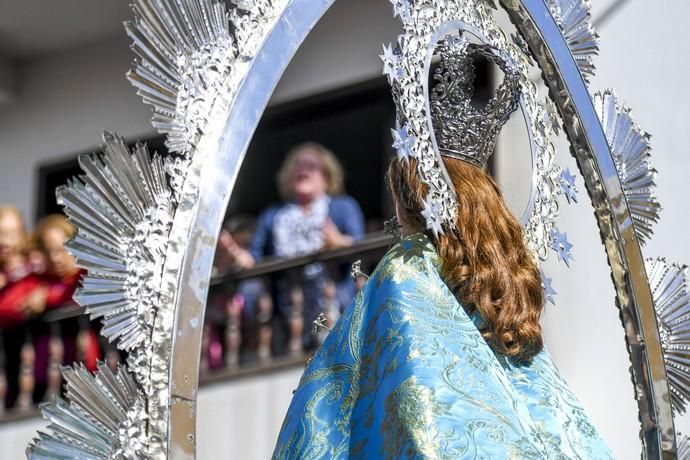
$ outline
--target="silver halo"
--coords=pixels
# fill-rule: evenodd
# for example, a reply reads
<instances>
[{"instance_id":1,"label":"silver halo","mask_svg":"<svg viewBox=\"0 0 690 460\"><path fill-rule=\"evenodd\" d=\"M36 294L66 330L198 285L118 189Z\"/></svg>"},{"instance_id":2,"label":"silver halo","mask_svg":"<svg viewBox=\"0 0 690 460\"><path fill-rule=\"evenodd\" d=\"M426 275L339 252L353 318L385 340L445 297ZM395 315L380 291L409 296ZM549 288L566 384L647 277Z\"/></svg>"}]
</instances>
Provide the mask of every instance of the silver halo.
<instances>
[{"instance_id":1,"label":"silver halo","mask_svg":"<svg viewBox=\"0 0 690 460\"><path fill-rule=\"evenodd\" d=\"M536 197L538 193L539 172L537 168L537 157L534 131L528 120L527 110L521 98L519 104L521 115L527 131L529 143L532 173L530 183L530 191L528 201L520 217L520 222L524 228L527 225L535 210ZM489 41L479 29L464 21L458 20L454 20L445 22L439 27L428 45L425 63L425 75L429 74L434 53L438 44L447 34L459 31L469 32L483 44L490 45ZM427 114L431 114L430 101L430 90L427 78L424 82L424 94L426 102L425 106ZM440 163L445 180L450 184L451 181L442 161ZM435 152L440 152L437 142L436 137L432 135L431 140ZM429 132L434 133L431 118L427 115L427 121ZM495 52L500 53L499 50L494 49ZM502 59L506 58L501 54Z\"/></svg>"}]
</instances>

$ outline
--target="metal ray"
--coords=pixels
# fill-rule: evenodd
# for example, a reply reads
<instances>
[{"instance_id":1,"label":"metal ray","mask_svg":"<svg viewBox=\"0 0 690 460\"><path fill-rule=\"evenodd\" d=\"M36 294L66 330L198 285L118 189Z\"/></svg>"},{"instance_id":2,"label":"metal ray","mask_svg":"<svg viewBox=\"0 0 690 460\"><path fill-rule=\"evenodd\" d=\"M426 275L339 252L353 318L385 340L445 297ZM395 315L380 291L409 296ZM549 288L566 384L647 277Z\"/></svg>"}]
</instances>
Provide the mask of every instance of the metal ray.
<instances>
[{"instance_id":1,"label":"metal ray","mask_svg":"<svg viewBox=\"0 0 690 460\"><path fill-rule=\"evenodd\" d=\"M595 67L592 58L598 54L598 46L599 36L595 31L592 23L590 2L586 0L546 0L550 11L563 34L580 71L586 82L595 75Z\"/></svg>"},{"instance_id":2,"label":"metal ray","mask_svg":"<svg viewBox=\"0 0 690 460\"><path fill-rule=\"evenodd\" d=\"M690 293L688 289L687 267L676 264L669 264L662 258L646 259L645 263L654 302L660 333L661 342L671 390L671 401L674 411L681 414L685 413L687 404L690 399Z\"/></svg>"},{"instance_id":3,"label":"metal ray","mask_svg":"<svg viewBox=\"0 0 690 460\"><path fill-rule=\"evenodd\" d=\"M595 94L594 99L595 108L602 124L606 136L631 214L636 234L641 244L645 244L653 233L653 225L658 222L661 206L655 194L656 185L655 180L657 172L651 164L651 148L649 142L650 136L645 132L634 122L629 108L619 104L618 98L612 89L604 92Z\"/></svg>"},{"instance_id":4,"label":"metal ray","mask_svg":"<svg viewBox=\"0 0 690 460\"><path fill-rule=\"evenodd\" d=\"M27 449L27 458L32 459L61 460L67 458L94 459L103 460L115 458L133 458L140 453L141 440L146 436L143 430L124 431L122 426L127 424L128 419L134 420L143 410L143 399L132 377L124 367L120 367L115 373L103 363L99 363L97 372L94 376L81 365L62 369L65 380L65 400L57 396L53 402L41 405L42 416L50 422L46 432L40 432Z\"/></svg>"}]
</instances>

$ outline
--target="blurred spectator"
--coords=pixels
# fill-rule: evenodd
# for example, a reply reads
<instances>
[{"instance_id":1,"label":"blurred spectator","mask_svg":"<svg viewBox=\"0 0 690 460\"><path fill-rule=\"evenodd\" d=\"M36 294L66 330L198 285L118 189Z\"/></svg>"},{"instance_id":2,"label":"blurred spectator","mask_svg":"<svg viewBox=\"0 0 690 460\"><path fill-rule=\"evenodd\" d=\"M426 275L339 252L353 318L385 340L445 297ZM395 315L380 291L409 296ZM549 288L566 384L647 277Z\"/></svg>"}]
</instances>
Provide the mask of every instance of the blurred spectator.
<instances>
[{"instance_id":1,"label":"blurred spectator","mask_svg":"<svg viewBox=\"0 0 690 460\"><path fill-rule=\"evenodd\" d=\"M328 249L333 249L350 246L364 235L364 220L360 207L354 199L343 194L343 170L333 153L317 143L309 142L296 147L290 151L278 174L278 184L283 203L271 207L261 214L254 237L248 249L241 247L227 230L220 233L218 262L243 268L251 268L256 261L268 256L293 257ZM315 344L310 334L311 324L322 311L323 293L328 278L325 267L321 264L312 264L305 267L300 275L303 292L303 316L305 327L304 341L307 348ZM276 280L277 313L286 321L290 316L290 304L291 282L285 276ZM350 302L355 292L354 285L347 275L348 267L344 267L335 275L337 296L341 308Z\"/></svg>"},{"instance_id":2,"label":"blurred spectator","mask_svg":"<svg viewBox=\"0 0 690 460\"><path fill-rule=\"evenodd\" d=\"M27 318L41 313L45 309L46 291L42 287L40 278L34 273L32 265L27 257L28 240L21 213L14 207L0 207L0 327L5 328L16 326L24 322Z\"/></svg>"},{"instance_id":3,"label":"blurred spectator","mask_svg":"<svg viewBox=\"0 0 690 460\"><path fill-rule=\"evenodd\" d=\"M67 319L52 327L42 322L32 325L36 354L36 388L35 399L40 400L48 378L49 362L59 360L66 364L71 364L76 361L83 362L90 371L95 370L100 354L100 349L96 332L84 315L79 317ZM46 305L48 309L63 307L72 303L72 298L80 283L82 272L77 265L74 257L69 254L64 245L66 241L74 236L76 230L63 215L50 215L40 220L35 230L35 245L43 253L45 260L45 270L41 278L47 290ZM55 339L62 339L62 347L56 347Z\"/></svg>"},{"instance_id":4,"label":"blurred spectator","mask_svg":"<svg viewBox=\"0 0 690 460\"><path fill-rule=\"evenodd\" d=\"M234 249L236 247L244 251L249 251L253 240L256 226L256 219L247 215L236 215L228 218L224 223L221 232L221 239L226 239L230 236L229 240ZM225 272L236 269L247 268L253 265L253 261L247 261L241 257L235 257L235 251L217 250L215 255L214 268L221 272ZM223 247L219 242L219 248Z\"/></svg>"},{"instance_id":5,"label":"blurred spectator","mask_svg":"<svg viewBox=\"0 0 690 460\"><path fill-rule=\"evenodd\" d=\"M28 236L27 253L27 259L32 269L33 273L40 274L44 273L46 266L46 258L43 251L37 246L36 241L37 241L35 232L33 232Z\"/></svg>"},{"instance_id":6,"label":"blurred spectator","mask_svg":"<svg viewBox=\"0 0 690 460\"><path fill-rule=\"evenodd\" d=\"M34 273L27 256L27 236L21 213L14 207L5 206L0 208L0 326L2 334L4 376L0 376L0 388L6 407L12 407L18 399L22 410L30 406L34 385L33 375L34 353L26 320L39 314L45 309L46 291L38 275Z\"/></svg>"},{"instance_id":7,"label":"blurred spectator","mask_svg":"<svg viewBox=\"0 0 690 460\"><path fill-rule=\"evenodd\" d=\"M255 359L260 346L258 338L259 330L257 323L259 314L256 310L259 306L259 299L267 293L263 280L254 278L240 281L237 286L223 285L213 286L210 291L206 317L206 322L209 328L204 330L204 341L202 356L207 357L207 363L210 370L223 364L227 367L236 367L240 362L240 349L242 350L243 360ZM248 252L253 237L256 223L254 217L238 214L227 219L223 226L222 233L228 233L237 246ZM221 266L221 271L241 269L234 259L221 250L216 253L216 267ZM219 363L214 352L221 342L221 334L224 339L224 360ZM224 329L224 334L218 333Z\"/></svg>"},{"instance_id":8,"label":"blurred spectator","mask_svg":"<svg viewBox=\"0 0 690 460\"><path fill-rule=\"evenodd\" d=\"M82 273L78 267L75 260L64 247L64 243L75 235L75 229L64 216L55 214L44 217L38 224L35 231L35 244L44 256L45 270L42 278L47 287L46 305L48 309L59 307L71 302L74 294L79 285Z\"/></svg>"}]
</instances>

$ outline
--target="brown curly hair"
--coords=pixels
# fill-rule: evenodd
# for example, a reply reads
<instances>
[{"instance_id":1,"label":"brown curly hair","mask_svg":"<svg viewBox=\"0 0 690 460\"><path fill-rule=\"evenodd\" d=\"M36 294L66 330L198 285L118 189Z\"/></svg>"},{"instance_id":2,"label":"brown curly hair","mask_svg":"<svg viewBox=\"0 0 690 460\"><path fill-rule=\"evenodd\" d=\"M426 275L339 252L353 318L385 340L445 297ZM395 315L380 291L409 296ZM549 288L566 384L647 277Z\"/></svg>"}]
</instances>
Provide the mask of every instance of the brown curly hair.
<instances>
[{"instance_id":1,"label":"brown curly hair","mask_svg":"<svg viewBox=\"0 0 690 460\"><path fill-rule=\"evenodd\" d=\"M416 160L404 161L392 160L387 175L387 182L396 202L401 223L408 228L427 233L435 243L442 262L442 278L468 311L478 310L486 324L481 333L495 351L521 361L529 360L543 348L540 320L543 304L543 295L539 270L524 241L521 225L507 208L497 184L481 169L460 160L448 158L443 161L455 188L458 199L458 213L454 230L435 237L427 231L421 212L428 187L419 180Z\"/></svg>"}]
</instances>

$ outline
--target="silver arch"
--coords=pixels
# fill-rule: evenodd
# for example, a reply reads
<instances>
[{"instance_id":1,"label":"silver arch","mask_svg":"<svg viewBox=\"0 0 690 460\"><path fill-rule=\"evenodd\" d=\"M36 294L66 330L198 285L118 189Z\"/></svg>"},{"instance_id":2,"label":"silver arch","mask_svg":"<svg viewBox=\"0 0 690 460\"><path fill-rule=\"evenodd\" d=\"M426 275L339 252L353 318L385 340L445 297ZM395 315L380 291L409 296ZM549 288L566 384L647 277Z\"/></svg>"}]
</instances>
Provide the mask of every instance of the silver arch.
<instances>
[{"instance_id":1,"label":"silver arch","mask_svg":"<svg viewBox=\"0 0 690 460\"><path fill-rule=\"evenodd\" d=\"M196 441L195 429L196 415L196 402L203 321L209 282L217 239L230 196L247 149L265 108L280 78L295 53L314 26L336 0L292 0L258 51L225 119L210 122L223 124L222 133L214 145L199 145L192 161L200 164L192 164L185 182L194 181L199 185L196 203L191 203L186 215L181 215L182 227L180 244L186 238L188 242L182 255L182 263L177 276L175 316L169 374L170 378L169 391L168 457L178 459L194 458Z\"/></svg>"},{"instance_id":2,"label":"silver arch","mask_svg":"<svg viewBox=\"0 0 690 460\"><path fill-rule=\"evenodd\" d=\"M292 57L313 27L336 0L292 0L262 45L235 97L217 101L208 131L219 135L205 137L197 147L186 177L170 240L170 254L165 267L174 291L173 330L169 351L169 381L159 385L159 410L164 413L159 424L151 427L164 444L167 437L167 453L170 458L194 458L196 441L195 428L199 361L203 319L214 252L223 216L241 164L255 129L274 89ZM566 130L590 195L608 257L632 365L632 378L639 406L644 458L671 458L675 452L675 439L668 386L653 306L640 249L625 198L607 143L584 82L561 34L542 0L500 0L516 26L527 40L541 68L566 125Z\"/></svg>"}]
</instances>

